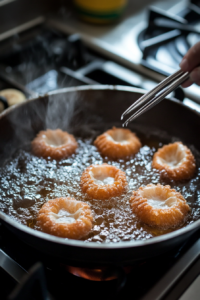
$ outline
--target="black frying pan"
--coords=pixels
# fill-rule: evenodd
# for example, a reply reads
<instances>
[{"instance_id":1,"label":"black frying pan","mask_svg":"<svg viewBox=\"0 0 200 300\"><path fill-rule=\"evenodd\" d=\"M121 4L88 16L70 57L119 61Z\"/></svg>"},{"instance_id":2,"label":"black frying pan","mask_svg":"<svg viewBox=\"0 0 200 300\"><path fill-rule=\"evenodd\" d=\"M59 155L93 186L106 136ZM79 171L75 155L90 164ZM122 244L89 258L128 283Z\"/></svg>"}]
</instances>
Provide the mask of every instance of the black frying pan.
<instances>
[{"instance_id":1,"label":"black frying pan","mask_svg":"<svg viewBox=\"0 0 200 300\"><path fill-rule=\"evenodd\" d=\"M16 107L12 107L0 115L0 163L3 164L6 159L18 148L23 145L24 141L31 141L39 130L45 129L53 124L52 121L56 119L55 127L66 128L66 126L73 128L80 128L86 124L102 122L114 124L119 123L122 112L141 96L145 92L138 89L127 87L103 86L86 86L88 87L69 88L53 92L48 95L31 100ZM200 228L200 220L182 229L157 237L144 241L134 241L106 244L86 243L82 241L72 240L66 240L31 229L15 221L4 213L0 212L0 217L4 225L17 235L20 239L39 250L53 256L58 257L70 265L91 267L110 264L119 263L123 266L130 265L136 261L152 257L166 252L179 245ZM169 100L166 99L140 117L135 121L139 124L147 124L165 131L170 135L179 137L181 141L187 144L193 144L200 152L200 141L199 137L200 119L199 114L173 99Z\"/></svg>"}]
</instances>

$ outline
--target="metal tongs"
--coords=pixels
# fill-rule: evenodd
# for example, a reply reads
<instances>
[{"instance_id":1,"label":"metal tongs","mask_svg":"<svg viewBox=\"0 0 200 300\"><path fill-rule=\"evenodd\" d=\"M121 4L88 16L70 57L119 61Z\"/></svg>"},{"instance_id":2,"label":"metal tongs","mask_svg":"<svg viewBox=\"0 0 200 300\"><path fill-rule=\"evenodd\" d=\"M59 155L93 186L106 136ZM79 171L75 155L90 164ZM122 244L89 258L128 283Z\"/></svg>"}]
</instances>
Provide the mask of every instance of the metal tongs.
<instances>
[{"instance_id":1,"label":"metal tongs","mask_svg":"<svg viewBox=\"0 0 200 300\"><path fill-rule=\"evenodd\" d=\"M135 111L123 124L122 126L127 126L129 122L130 122L157 104L165 98L166 96L189 78L189 72L185 72L181 70L179 70L166 78L150 91L145 94L141 97L134 103L122 114L121 119L123 119L125 115L129 114L130 112Z\"/></svg>"}]
</instances>

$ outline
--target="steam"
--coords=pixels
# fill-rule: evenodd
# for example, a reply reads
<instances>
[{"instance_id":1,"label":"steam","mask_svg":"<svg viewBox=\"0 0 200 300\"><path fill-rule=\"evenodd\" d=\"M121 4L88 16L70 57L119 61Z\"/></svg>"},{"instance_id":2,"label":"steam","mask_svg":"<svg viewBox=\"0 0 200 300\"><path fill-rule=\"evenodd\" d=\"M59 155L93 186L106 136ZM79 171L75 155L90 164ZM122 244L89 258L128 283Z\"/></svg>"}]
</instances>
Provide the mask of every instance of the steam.
<instances>
[{"instance_id":1,"label":"steam","mask_svg":"<svg viewBox=\"0 0 200 300\"><path fill-rule=\"evenodd\" d=\"M69 131L71 126L69 125L73 122L72 121L81 110L79 106L77 105L80 100L80 96L76 93L71 93L67 94L60 93L55 96L56 95L50 95L47 109L45 117L45 127L49 129L55 129L60 128L64 130Z\"/></svg>"},{"instance_id":2,"label":"steam","mask_svg":"<svg viewBox=\"0 0 200 300\"><path fill-rule=\"evenodd\" d=\"M2 146L0 150L0 159L6 159L16 152L16 150L21 148L26 145L30 147L30 143L35 137L39 131L49 129L55 129L59 128L75 135L76 136L95 138L99 134L101 129L104 124L101 117L94 113L93 104L95 109L97 108L95 102L97 101L87 101L87 91L79 91L73 90L71 91L54 93L34 100L31 100L21 105L12 108L8 114L4 116L6 122L5 126L7 131L5 138L1 144Z\"/></svg>"},{"instance_id":3,"label":"steam","mask_svg":"<svg viewBox=\"0 0 200 300\"><path fill-rule=\"evenodd\" d=\"M102 119L98 116L90 111L90 105L85 101L81 92L75 92L71 92L54 94L50 95L49 98L48 105L45 117L45 125L46 129L55 129L59 128L66 131L70 132L76 135L82 135L86 134L91 136L95 130L93 130L91 124L97 124L102 123Z\"/></svg>"}]
</instances>

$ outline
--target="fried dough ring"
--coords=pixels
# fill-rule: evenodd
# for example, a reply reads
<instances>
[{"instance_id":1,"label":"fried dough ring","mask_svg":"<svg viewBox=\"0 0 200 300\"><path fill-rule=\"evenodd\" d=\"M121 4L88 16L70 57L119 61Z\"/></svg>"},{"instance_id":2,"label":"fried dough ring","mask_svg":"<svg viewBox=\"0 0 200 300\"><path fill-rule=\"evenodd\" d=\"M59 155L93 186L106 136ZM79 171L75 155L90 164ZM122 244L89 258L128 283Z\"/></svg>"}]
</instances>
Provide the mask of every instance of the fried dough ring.
<instances>
[{"instance_id":1,"label":"fried dough ring","mask_svg":"<svg viewBox=\"0 0 200 300\"><path fill-rule=\"evenodd\" d=\"M83 237L89 233L92 228L92 223L93 219L91 211L89 205L83 202L75 200L74 198L66 197L58 198L49 201L43 205L39 212L37 219L37 224L44 232L60 237L72 239L79 239Z\"/></svg>"},{"instance_id":2,"label":"fried dough ring","mask_svg":"<svg viewBox=\"0 0 200 300\"><path fill-rule=\"evenodd\" d=\"M78 145L73 135L70 134L59 129L53 130L48 129L45 131L40 131L32 142L32 150L35 155L44 157L45 158L50 157L54 159L58 159L58 160L69 156L74 153Z\"/></svg>"},{"instance_id":3,"label":"fried dough ring","mask_svg":"<svg viewBox=\"0 0 200 300\"><path fill-rule=\"evenodd\" d=\"M164 171L162 175L174 180L180 180L189 179L194 175L196 168L195 160L193 155L189 149L184 145L180 142L176 142L176 143L166 145L159 149L154 155L152 163L152 166L160 171Z\"/></svg>"},{"instance_id":4,"label":"fried dough ring","mask_svg":"<svg viewBox=\"0 0 200 300\"><path fill-rule=\"evenodd\" d=\"M112 197L120 196L124 191L127 185L126 176L124 172L117 168L113 166L107 164L104 164L100 165L92 165L87 168L83 173L81 177L81 187L83 192L86 193L91 197L97 199L102 199L100 200L108 199Z\"/></svg>"},{"instance_id":5,"label":"fried dough ring","mask_svg":"<svg viewBox=\"0 0 200 300\"><path fill-rule=\"evenodd\" d=\"M175 227L184 222L185 218L187 214L190 210L190 208L186 201L181 194L173 189L171 189L169 185L163 186L159 184L155 185L154 184L150 184L144 187L140 187L137 191L133 191L132 197L130 199L130 205L133 211L140 220L141 221L151 226L161 227L166 229L171 227Z\"/></svg>"},{"instance_id":6,"label":"fried dough ring","mask_svg":"<svg viewBox=\"0 0 200 300\"><path fill-rule=\"evenodd\" d=\"M102 155L107 156L114 159L119 158L121 158L132 155L137 153L141 147L141 145L140 141L135 134L128 129L119 128L113 127L113 128L107 131L101 135L97 137L94 143Z\"/></svg>"}]
</instances>

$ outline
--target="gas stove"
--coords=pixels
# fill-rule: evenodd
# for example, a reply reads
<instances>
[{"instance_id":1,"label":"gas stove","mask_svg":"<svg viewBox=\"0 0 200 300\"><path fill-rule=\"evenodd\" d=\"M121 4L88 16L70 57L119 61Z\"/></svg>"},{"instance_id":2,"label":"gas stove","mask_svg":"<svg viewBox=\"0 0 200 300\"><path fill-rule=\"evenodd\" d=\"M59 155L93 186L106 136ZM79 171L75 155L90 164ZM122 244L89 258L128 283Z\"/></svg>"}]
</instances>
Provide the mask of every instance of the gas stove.
<instances>
[{"instance_id":1,"label":"gas stove","mask_svg":"<svg viewBox=\"0 0 200 300\"><path fill-rule=\"evenodd\" d=\"M198 1L163 1L157 2L141 0L140 3L129 2L127 11L121 20L117 23L103 27L82 23L76 16L71 6L65 7L59 2L54 12L45 10L46 1L42 1L43 7L36 2L36 7L31 3L32 14L27 10L27 15L22 24L18 19L15 27L11 27L6 23L0 30L0 90L8 88L15 88L22 91L28 99L64 87L91 84L104 84L127 85L148 90L152 88L163 78L178 69L181 58L192 44L200 36L197 32L188 33L188 24L193 10L195 16L193 30L198 30ZM94 297L97 289L100 297L118 299L127 298L134 295L134 299L149 300L160 299L178 299L185 300L190 298L194 300L198 299L200 275L200 241L198 232L188 240L180 248L175 249L164 257L158 257L129 267L125 270L115 267L107 272L117 279L106 281L101 281L105 276L96 276L105 270L82 270L74 268L32 249L27 245L20 241L2 225L0 229L0 272L2 280L2 300L12 293L9 299L63 299L63 295L75 293L77 298L87 294L89 299ZM185 96L182 89L178 89L172 95L200 112L199 99L200 88L194 85L185 90ZM0 17L2 21L1 7L5 10L18 2L27 5L23 0L0 1ZM173 53L168 62L162 61L163 55L166 59L166 53ZM31 286L35 291L30 295L25 294L28 288L32 292ZM150 9L145 6L151 4L155 6ZM149 28L154 28L150 31L154 35L149 35ZM39 279L40 285L34 288ZM36 290L40 294L34 294ZM177 26L175 30L172 26ZM163 27L161 28L160 19Z\"/></svg>"}]
</instances>

